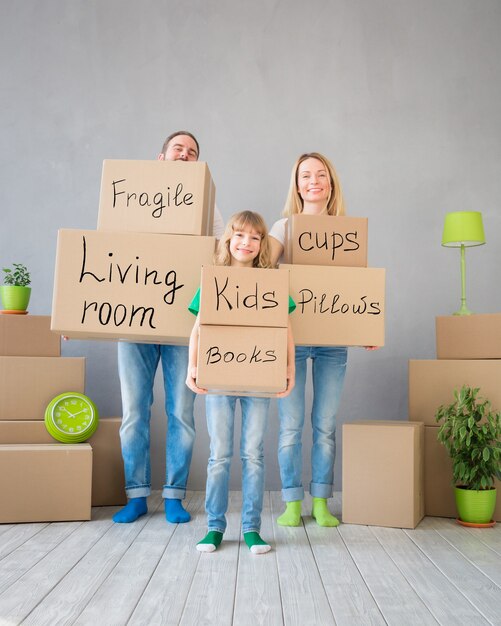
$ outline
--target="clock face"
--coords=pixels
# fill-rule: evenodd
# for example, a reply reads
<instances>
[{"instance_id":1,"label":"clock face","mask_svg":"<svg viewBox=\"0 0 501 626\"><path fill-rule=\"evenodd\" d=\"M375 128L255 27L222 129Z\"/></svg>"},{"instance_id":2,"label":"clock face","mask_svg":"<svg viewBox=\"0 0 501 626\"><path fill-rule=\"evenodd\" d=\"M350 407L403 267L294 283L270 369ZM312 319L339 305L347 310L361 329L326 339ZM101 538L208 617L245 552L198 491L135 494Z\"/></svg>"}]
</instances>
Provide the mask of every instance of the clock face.
<instances>
[{"instance_id":1,"label":"clock face","mask_svg":"<svg viewBox=\"0 0 501 626\"><path fill-rule=\"evenodd\" d=\"M81 442L86 440L93 434L97 427L98 419L98 414L97 409L93 402L86 396L82 394L74 392L69 392L60 395L53 399L49 404L46 410L45 419L46 426L50 434L58 440L66 443L75 442Z\"/></svg>"}]
</instances>

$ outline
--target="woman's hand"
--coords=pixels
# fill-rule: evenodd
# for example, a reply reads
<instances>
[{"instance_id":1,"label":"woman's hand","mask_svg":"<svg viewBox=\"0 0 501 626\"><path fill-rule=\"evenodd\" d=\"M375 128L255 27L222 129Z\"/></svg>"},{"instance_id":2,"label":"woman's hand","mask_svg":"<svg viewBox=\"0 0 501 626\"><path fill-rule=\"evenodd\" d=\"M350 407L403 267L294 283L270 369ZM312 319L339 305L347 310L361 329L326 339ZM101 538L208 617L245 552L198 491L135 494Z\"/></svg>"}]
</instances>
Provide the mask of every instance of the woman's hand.
<instances>
[{"instance_id":1,"label":"woman's hand","mask_svg":"<svg viewBox=\"0 0 501 626\"><path fill-rule=\"evenodd\" d=\"M209 390L198 387L196 383L197 371L197 366L193 366L188 368L187 376L186 381L186 385L194 392L198 394L207 394Z\"/></svg>"}]
</instances>

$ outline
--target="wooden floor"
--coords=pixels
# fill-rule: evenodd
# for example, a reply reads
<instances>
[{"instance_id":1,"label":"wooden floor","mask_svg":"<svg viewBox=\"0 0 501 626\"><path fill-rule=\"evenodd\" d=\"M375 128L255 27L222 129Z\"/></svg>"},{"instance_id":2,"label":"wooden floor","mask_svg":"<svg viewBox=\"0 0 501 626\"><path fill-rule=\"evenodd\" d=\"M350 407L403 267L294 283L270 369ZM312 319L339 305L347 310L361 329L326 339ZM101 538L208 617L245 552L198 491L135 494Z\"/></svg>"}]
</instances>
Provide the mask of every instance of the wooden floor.
<instances>
[{"instance_id":1,"label":"wooden floor","mask_svg":"<svg viewBox=\"0 0 501 626\"><path fill-rule=\"evenodd\" d=\"M333 529L321 529L307 514L300 528L280 528L273 521L283 509L279 492L266 492L261 535L272 543L274 549L266 555L251 555L239 535L241 493L231 492L229 522L222 547L214 554L200 554L194 545L205 534L204 493L194 491L186 501L194 519L190 524L172 525L165 522L159 491L149 499L150 513L133 524L114 524L110 518L117 508L94 508L92 522L79 522L0 525L0 625L43 624L141 625L166 624L201 625L269 625L392 624L399 626L437 624L466 625L501 624L501 524L490 530L465 529L447 519L425 518L415 531L348 525ZM340 494L336 494L333 512L340 513Z\"/></svg>"}]
</instances>

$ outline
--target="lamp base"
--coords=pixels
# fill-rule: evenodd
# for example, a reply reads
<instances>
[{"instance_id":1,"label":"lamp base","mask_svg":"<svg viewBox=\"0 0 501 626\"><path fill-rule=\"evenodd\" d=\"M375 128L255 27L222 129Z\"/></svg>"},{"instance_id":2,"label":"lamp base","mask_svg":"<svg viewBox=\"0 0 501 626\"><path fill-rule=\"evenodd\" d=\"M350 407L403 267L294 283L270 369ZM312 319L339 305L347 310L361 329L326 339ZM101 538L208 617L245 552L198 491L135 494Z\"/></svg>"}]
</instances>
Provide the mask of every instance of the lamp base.
<instances>
[{"instance_id":1,"label":"lamp base","mask_svg":"<svg viewBox=\"0 0 501 626\"><path fill-rule=\"evenodd\" d=\"M458 311L454 312L453 315L462 316L471 315L474 313L468 309L464 303L463 303L461 307Z\"/></svg>"}]
</instances>

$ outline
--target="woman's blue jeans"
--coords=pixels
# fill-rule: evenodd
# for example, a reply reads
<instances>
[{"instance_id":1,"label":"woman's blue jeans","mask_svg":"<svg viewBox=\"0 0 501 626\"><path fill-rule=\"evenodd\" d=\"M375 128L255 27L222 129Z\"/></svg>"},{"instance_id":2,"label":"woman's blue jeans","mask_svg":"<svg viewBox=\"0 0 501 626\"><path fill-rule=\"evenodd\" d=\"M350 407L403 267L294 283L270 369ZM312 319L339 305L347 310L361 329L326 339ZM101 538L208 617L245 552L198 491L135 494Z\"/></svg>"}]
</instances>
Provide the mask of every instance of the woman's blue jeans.
<instances>
[{"instance_id":1,"label":"woman's blue jeans","mask_svg":"<svg viewBox=\"0 0 501 626\"><path fill-rule=\"evenodd\" d=\"M285 502L302 500L304 496L304 489L302 485L302 436L305 417L305 388L308 357L312 360L313 402L311 417L313 433L313 442L311 454L312 478L310 485L310 492L313 497L328 498L332 496L336 445L336 417L345 375L347 358L347 347L324 347L296 346L295 358L296 374L296 382L291 394L278 401L280 425L278 456L282 486L282 497Z\"/></svg>"},{"instance_id":2,"label":"woman's blue jeans","mask_svg":"<svg viewBox=\"0 0 501 626\"><path fill-rule=\"evenodd\" d=\"M225 515L228 505L230 466L233 453L233 444L236 400L240 400L242 415L240 454L242 462L242 532L260 531L264 489L264 438L268 421L269 398L263 398L208 395L206 401L207 424L210 437L210 456L208 464L206 494L206 507L209 531L225 532L227 523Z\"/></svg>"},{"instance_id":3,"label":"woman's blue jeans","mask_svg":"<svg viewBox=\"0 0 501 626\"><path fill-rule=\"evenodd\" d=\"M162 494L164 498L184 499L195 437L194 415L193 411L195 395L185 384L188 361L188 347L183 346L118 342L118 362L123 408L123 417L120 434L125 473L126 491L128 498L148 496L151 492L150 448L150 423L155 373L160 359L162 363L165 393L165 409L167 416L166 476Z\"/></svg>"}]
</instances>

